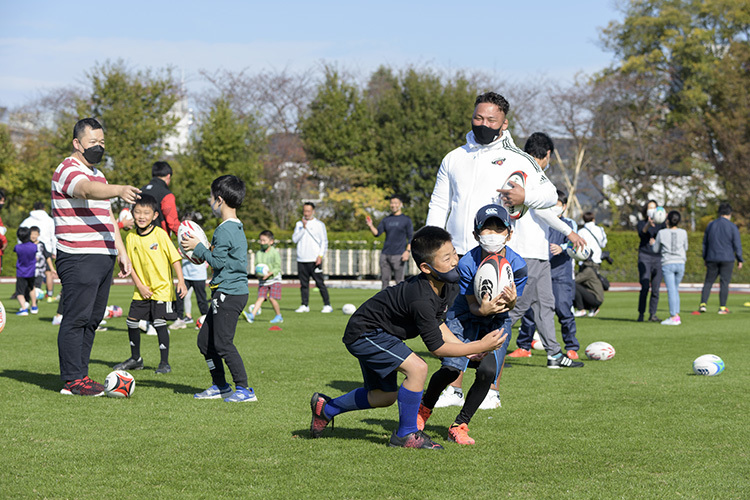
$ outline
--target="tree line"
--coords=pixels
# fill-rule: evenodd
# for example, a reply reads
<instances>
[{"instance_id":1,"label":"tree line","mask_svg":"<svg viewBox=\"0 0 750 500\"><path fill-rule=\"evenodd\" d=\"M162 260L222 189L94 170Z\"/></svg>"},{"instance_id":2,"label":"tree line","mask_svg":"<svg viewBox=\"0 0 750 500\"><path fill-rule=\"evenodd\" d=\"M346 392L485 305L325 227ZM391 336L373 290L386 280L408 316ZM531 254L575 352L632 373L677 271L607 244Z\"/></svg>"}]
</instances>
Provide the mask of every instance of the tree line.
<instances>
[{"instance_id":1,"label":"tree line","mask_svg":"<svg viewBox=\"0 0 750 500\"><path fill-rule=\"evenodd\" d=\"M181 214L196 213L212 225L206 200L211 179L226 172L241 176L249 188L240 216L249 228L289 228L298 216L301 199L319 200L319 212L332 230L361 230L364 215L386 212L388 195L399 194L406 203L405 211L418 225L424 222L436 172L445 153L465 143L475 96L490 89L506 96L511 103L510 128L519 146L534 131L545 131L560 143L550 171L555 183L570 194L573 213L596 208L591 200L603 200L614 225L631 225L642 204L655 189L660 203L696 218L712 213L720 197L729 199L741 219L750 206L747 154L750 143L750 44L750 3L713 0L632 0L622 5L623 21L614 21L601 30L601 45L614 56L612 65L592 75L579 75L572 83L561 83L542 77L520 83L484 73L446 72L427 67L380 67L362 79L332 64L296 73L288 70L201 73L207 89L188 96L172 69L134 70L121 61L99 63L87 71L83 88L55 90L11 113L7 120L22 137L13 144L8 125L0 125L0 186L8 192L9 219L21 218L36 200L49 200L49 183L53 170L71 150L72 126L79 117L92 116L100 120L106 128L106 160L102 167L111 183L147 184L152 162L167 158L175 172L172 186ZM169 142L180 118L174 111L187 97L196 107L188 145L176 152Z\"/></svg>"}]
</instances>

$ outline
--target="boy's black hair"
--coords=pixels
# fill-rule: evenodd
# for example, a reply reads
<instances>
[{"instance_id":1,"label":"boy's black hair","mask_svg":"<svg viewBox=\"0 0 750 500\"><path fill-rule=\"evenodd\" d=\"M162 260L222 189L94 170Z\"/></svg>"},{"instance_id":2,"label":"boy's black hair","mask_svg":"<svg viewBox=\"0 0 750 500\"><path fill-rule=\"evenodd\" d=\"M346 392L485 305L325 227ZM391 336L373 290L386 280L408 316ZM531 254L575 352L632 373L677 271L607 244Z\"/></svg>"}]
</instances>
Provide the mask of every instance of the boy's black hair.
<instances>
[{"instance_id":1,"label":"boy's black hair","mask_svg":"<svg viewBox=\"0 0 750 500\"><path fill-rule=\"evenodd\" d=\"M172 174L172 169L168 162L164 161L156 161L152 166L152 177L165 177L168 175Z\"/></svg>"},{"instance_id":2,"label":"boy's black hair","mask_svg":"<svg viewBox=\"0 0 750 500\"><path fill-rule=\"evenodd\" d=\"M494 92L487 92L478 96L475 101L475 109L478 104L484 103L488 103L496 105L503 113L507 116L510 107L508 101L501 95Z\"/></svg>"},{"instance_id":3,"label":"boy's black hair","mask_svg":"<svg viewBox=\"0 0 750 500\"><path fill-rule=\"evenodd\" d=\"M563 205L567 205L568 201L568 197L566 193L563 191L559 189L557 189L557 200L563 203Z\"/></svg>"},{"instance_id":4,"label":"boy's black hair","mask_svg":"<svg viewBox=\"0 0 750 500\"><path fill-rule=\"evenodd\" d=\"M80 120L75 124L73 134L73 138L80 140L83 136L88 128L90 128L93 130L103 129L102 125L94 118L89 117Z\"/></svg>"},{"instance_id":5,"label":"boy's black hair","mask_svg":"<svg viewBox=\"0 0 750 500\"><path fill-rule=\"evenodd\" d=\"M221 197L228 206L235 209L240 207L244 199L246 192L245 183L240 179L233 175L224 175L215 179L211 185L211 192L215 198Z\"/></svg>"},{"instance_id":6,"label":"boy's black hair","mask_svg":"<svg viewBox=\"0 0 750 500\"><path fill-rule=\"evenodd\" d=\"M149 207L155 212L159 212L159 205L157 201L153 196L146 194L141 194L139 199L135 201L134 207L137 206Z\"/></svg>"},{"instance_id":7,"label":"boy's black hair","mask_svg":"<svg viewBox=\"0 0 750 500\"><path fill-rule=\"evenodd\" d=\"M727 215L731 215L733 212L732 208L730 204L726 202L724 202L719 205L718 210L718 215L721 216Z\"/></svg>"},{"instance_id":8,"label":"boy's black hair","mask_svg":"<svg viewBox=\"0 0 750 500\"><path fill-rule=\"evenodd\" d=\"M45 202L41 201L35 201L33 205L33 210L43 210L47 207L46 206Z\"/></svg>"},{"instance_id":9,"label":"boy's black hair","mask_svg":"<svg viewBox=\"0 0 750 500\"><path fill-rule=\"evenodd\" d=\"M260 232L259 237L264 236L268 237L266 238L274 239L274 234L269 230L264 230Z\"/></svg>"},{"instance_id":10,"label":"boy's black hair","mask_svg":"<svg viewBox=\"0 0 750 500\"><path fill-rule=\"evenodd\" d=\"M30 232L31 232L29 227L19 227L17 230L17 240L21 243L26 243L30 241Z\"/></svg>"},{"instance_id":11,"label":"boy's black hair","mask_svg":"<svg viewBox=\"0 0 750 500\"><path fill-rule=\"evenodd\" d=\"M37 226L30 226L29 229L30 233L36 231L38 233L40 233L41 232L39 227Z\"/></svg>"},{"instance_id":12,"label":"boy's black hair","mask_svg":"<svg viewBox=\"0 0 750 500\"><path fill-rule=\"evenodd\" d=\"M670 227L677 227L681 220L681 213L675 210L673 210L668 213L667 218L667 225Z\"/></svg>"},{"instance_id":13,"label":"boy's black hair","mask_svg":"<svg viewBox=\"0 0 750 500\"><path fill-rule=\"evenodd\" d=\"M583 214L583 219L585 224L586 223L591 222L595 220L595 216L593 212L589 211L588 211Z\"/></svg>"},{"instance_id":14,"label":"boy's black hair","mask_svg":"<svg viewBox=\"0 0 750 500\"><path fill-rule=\"evenodd\" d=\"M316 207L314 203L309 201L303 203L303 206L307 205L311 207L314 211Z\"/></svg>"},{"instance_id":15,"label":"boy's black hair","mask_svg":"<svg viewBox=\"0 0 750 500\"><path fill-rule=\"evenodd\" d=\"M544 159L547 155L548 152L554 152L554 144L550 137L546 134L541 132L534 132L527 140L524 147L524 152L537 159Z\"/></svg>"},{"instance_id":16,"label":"boy's black hair","mask_svg":"<svg viewBox=\"0 0 750 500\"><path fill-rule=\"evenodd\" d=\"M417 266L424 262L431 264L438 250L447 242L452 240L450 233L443 229L435 226L424 226L415 233L411 241L411 248L412 256Z\"/></svg>"}]
</instances>

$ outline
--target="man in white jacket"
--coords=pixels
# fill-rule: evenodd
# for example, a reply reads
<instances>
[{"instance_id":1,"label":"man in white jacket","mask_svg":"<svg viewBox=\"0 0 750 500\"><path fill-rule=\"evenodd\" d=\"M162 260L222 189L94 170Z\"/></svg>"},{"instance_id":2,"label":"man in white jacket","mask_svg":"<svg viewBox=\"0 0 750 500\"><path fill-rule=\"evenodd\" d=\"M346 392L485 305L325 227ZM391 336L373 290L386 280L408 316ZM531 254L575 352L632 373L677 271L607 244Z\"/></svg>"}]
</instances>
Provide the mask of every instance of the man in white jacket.
<instances>
[{"instance_id":1,"label":"man in white jacket","mask_svg":"<svg viewBox=\"0 0 750 500\"><path fill-rule=\"evenodd\" d=\"M57 250L57 240L55 236L55 225L53 220L45 210L45 202L38 201L33 204L33 209L28 217L21 222L20 227L39 227L39 241L42 242L47 252L51 254L53 259L56 258ZM47 302L54 302L54 274L52 269L47 266L45 273L47 297Z\"/></svg>"},{"instance_id":2,"label":"man in white jacket","mask_svg":"<svg viewBox=\"0 0 750 500\"><path fill-rule=\"evenodd\" d=\"M311 202L305 202L303 208L303 218L296 223L292 238L293 242L297 244L297 257L298 271L301 287L301 306L294 311L300 313L309 312L309 280L311 275L319 290L324 303L321 313L331 313L333 310L331 305L327 288L324 282L322 268L322 261L326 253L328 244L326 227L323 222L315 218L315 205Z\"/></svg>"}]
</instances>

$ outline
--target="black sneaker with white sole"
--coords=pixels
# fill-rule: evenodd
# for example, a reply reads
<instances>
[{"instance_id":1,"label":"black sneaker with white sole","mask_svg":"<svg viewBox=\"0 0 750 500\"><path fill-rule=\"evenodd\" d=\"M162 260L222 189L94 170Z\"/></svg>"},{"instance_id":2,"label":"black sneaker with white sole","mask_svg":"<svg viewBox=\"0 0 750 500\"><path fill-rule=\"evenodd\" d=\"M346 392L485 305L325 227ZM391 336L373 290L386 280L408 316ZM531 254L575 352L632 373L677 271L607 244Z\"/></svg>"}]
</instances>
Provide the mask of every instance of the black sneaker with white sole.
<instances>
[{"instance_id":1,"label":"black sneaker with white sole","mask_svg":"<svg viewBox=\"0 0 750 500\"><path fill-rule=\"evenodd\" d=\"M427 434L420 430L402 437L397 436L396 431L394 431L389 440L389 447L399 447L425 449L442 450L443 446L431 440L431 439Z\"/></svg>"},{"instance_id":2,"label":"black sneaker with white sole","mask_svg":"<svg viewBox=\"0 0 750 500\"><path fill-rule=\"evenodd\" d=\"M139 357L137 360L131 357L124 361L118 364L113 367L114 370L123 370L127 371L138 370L142 370L144 367L142 357Z\"/></svg>"},{"instance_id":3,"label":"black sneaker with white sole","mask_svg":"<svg viewBox=\"0 0 750 500\"><path fill-rule=\"evenodd\" d=\"M547 367L551 369L570 368L574 368L583 367L584 363L579 361L575 361L562 354L563 353L559 353L555 356L547 356Z\"/></svg>"},{"instance_id":4,"label":"black sneaker with white sole","mask_svg":"<svg viewBox=\"0 0 750 500\"><path fill-rule=\"evenodd\" d=\"M167 363L160 363L158 367L155 371L156 374L166 374L171 372L171 366Z\"/></svg>"}]
</instances>

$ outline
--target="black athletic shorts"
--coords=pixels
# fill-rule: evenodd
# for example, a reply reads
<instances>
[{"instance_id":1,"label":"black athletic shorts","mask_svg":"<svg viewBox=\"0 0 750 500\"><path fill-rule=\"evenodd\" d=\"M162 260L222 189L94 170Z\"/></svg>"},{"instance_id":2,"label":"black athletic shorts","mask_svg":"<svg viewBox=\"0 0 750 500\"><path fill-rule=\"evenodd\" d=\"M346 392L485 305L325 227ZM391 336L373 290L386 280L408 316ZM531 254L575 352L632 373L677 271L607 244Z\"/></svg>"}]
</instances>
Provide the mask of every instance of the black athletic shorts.
<instances>
[{"instance_id":1,"label":"black athletic shorts","mask_svg":"<svg viewBox=\"0 0 750 500\"><path fill-rule=\"evenodd\" d=\"M173 302L168 302L148 300L132 300L128 314L129 319L152 321L156 319L177 320L177 315L172 308Z\"/></svg>"}]
</instances>

